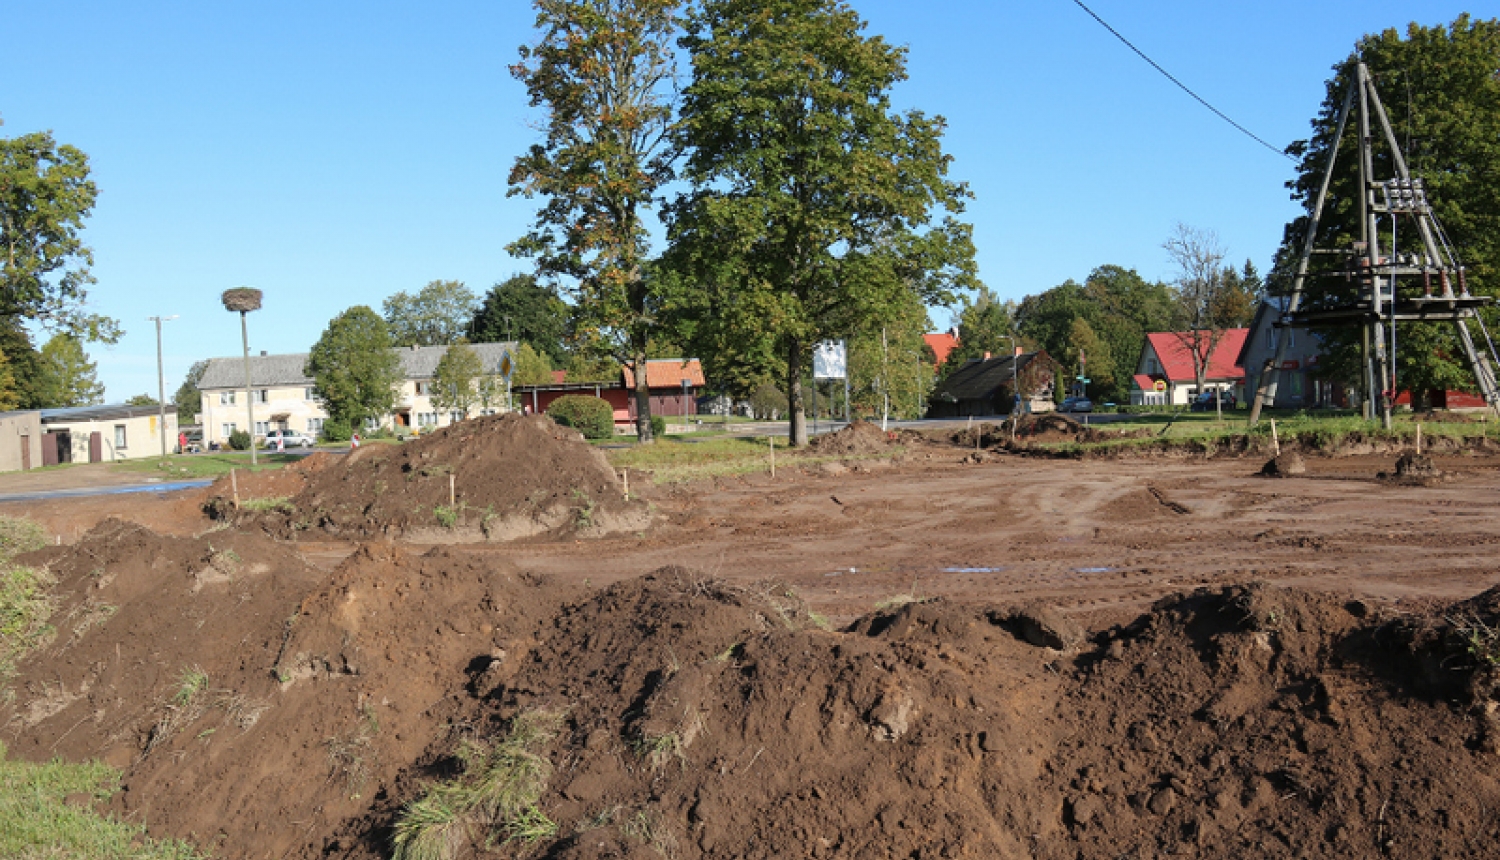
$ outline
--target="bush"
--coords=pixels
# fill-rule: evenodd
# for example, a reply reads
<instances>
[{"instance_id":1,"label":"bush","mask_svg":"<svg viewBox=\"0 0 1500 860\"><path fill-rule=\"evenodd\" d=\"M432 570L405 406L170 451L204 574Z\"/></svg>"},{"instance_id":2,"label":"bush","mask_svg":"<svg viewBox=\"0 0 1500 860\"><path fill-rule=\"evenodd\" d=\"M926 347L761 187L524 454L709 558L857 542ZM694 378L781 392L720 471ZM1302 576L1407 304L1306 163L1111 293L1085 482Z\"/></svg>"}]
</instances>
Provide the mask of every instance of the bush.
<instances>
[{"instance_id":1,"label":"bush","mask_svg":"<svg viewBox=\"0 0 1500 860\"><path fill-rule=\"evenodd\" d=\"M788 413L789 405L787 395L773 383L765 381L753 391L749 399L750 404L756 418L767 420L775 420L779 417Z\"/></svg>"},{"instance_id":2,"label":"bush","mask_svg":"<svg viewBox=\"0 0 1500 860\"><path fill-rule=\"evenodd\" d=\"M324 422L321 433L321 439L330 442L342 442L349 441L352 436L352 427L348 422L341 419L329 418Z\"/></svg>"},{"instance_id":3,"label":"bush","mask_svg":"<svg viewBox=\"0 0 1500 860\"><path fill-rule=\"evenodd\" d=\"M239 451L247 450L251 447L252 441L251 435L246 431L237 429L230 434L228 441L229 446L234 450Z\"/></svg>"},{"instance_id":4,"label":"bush","mask_svg":"<svg viewBox=\"0 0 1500 860\"><path fill-rule=\"evenodd\" d=\"M650 424L652 431L653 437L660 437L665 435L666 431L666 417L659 415L652 415L650 418Z\"/></svg>"},{"instance_id":5,"label":"bush","mask_svg":"<svg viewBox=\"0 0 1500 860\"><path fill-rule=\"evenodd\" d=\"M577 429L588 439L602 439L612 437L614 429L613 409L604 399L586 395L568 395L559 398L547 407L546 414L559 424Z\"/></svg>"}]
</instances>

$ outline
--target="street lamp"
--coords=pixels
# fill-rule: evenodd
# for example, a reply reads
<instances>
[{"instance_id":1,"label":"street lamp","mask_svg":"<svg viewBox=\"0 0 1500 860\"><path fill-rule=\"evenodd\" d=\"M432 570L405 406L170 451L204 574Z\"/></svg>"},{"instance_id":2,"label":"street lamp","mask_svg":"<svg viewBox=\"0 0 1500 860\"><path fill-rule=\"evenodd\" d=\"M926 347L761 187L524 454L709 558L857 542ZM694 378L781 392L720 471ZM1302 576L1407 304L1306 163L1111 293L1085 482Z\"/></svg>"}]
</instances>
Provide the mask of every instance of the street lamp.
<instances>
[{"instance_id":1,"label":"street lamp","mask_svg":"<svg viewBox=\"0 0 1500 860\"><path fill-rule=\"evenodd\" d=\"M162 322L177 319L178 315L170 316L153 316L146 319L155 322L159 389L159 430L161 449L161 456L164 460L167 456L164 385L164 377L162 343Z\"/></svg>"},{"instance_id":2,"label":"street lamp","mask_svg":"<svg viewBox=\"0 0 1500 860\"><path fill-rule=\"evenodd\" d=\"M240 286L223 292L221 299L226 309L240 314L242 326L242 338L246 387L246 400L248 431L250 441L251 463L253 469L257 464L253 414L253 393L246 318L247 313L261 308L262 290Z\"/></svg>"}]
</instances>

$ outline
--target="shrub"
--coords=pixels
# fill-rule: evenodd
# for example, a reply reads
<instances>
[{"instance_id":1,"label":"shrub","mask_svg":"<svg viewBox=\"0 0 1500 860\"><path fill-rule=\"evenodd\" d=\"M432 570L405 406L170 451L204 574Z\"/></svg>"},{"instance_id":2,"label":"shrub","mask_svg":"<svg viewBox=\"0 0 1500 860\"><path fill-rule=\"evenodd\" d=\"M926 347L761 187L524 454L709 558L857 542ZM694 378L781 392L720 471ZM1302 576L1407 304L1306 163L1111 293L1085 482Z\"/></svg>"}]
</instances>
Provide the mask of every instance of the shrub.
<instances>
[{"instance_id":1,"label":"shrub","mask_svg":"<svg viewBox=\"0 0 1500 860\"><path fill-rule=\"evenodd\" d=\"M613 409L606 401L598 397L583 395L568 395L559 398L550 405L546 411L547 415L559 424L577 429L588 439L599 439L608 438L613 435Z\"/></svg>"},{"instance_id":2,"label":"shrub","mask_svg":"<svg viewBox=\"0 0 1500 860\"><path fill-rule=\"evenodd\" d=\"M341 442L350 441L352 434L352 426L346 421L335 418L329 418L324 422L321 435L325 441L334 442Z\"/></svg>"},{"instance_id":3,"label":"shrub","mask_svg":"<svg viewBox=\"0 0 1500 860\"><path fill-rule=\"evenodd\" d=\"M768 381L763 383L756 388L749 398L751 408L757 418L765 420L775 420L782 415L788 414L789 407L788 398L775 384Z\"/></svg>"},{"instance_id":4,"label":"shrub","mask_svg":"<svg viewBox=\"0 0 1500 860\"><path fill-rule=\"evenodd\" d=\"M252 441L251 435L246 431L237 429L230 434L228 441L229 446L234 450L241 451L247 450L251 447Z\"/></svg>"},{"instance_id":5,"label":"shrub","mask_svg":"<svg viewBox=\"0 0 1500 860\"><path fill-rule=\"evenodd\" d=\"M650 418L650 424L652 431L653 437L659 437L665 435L666 431L666 417L659 415L652 415Z\"/></svg>"}]
</instances>

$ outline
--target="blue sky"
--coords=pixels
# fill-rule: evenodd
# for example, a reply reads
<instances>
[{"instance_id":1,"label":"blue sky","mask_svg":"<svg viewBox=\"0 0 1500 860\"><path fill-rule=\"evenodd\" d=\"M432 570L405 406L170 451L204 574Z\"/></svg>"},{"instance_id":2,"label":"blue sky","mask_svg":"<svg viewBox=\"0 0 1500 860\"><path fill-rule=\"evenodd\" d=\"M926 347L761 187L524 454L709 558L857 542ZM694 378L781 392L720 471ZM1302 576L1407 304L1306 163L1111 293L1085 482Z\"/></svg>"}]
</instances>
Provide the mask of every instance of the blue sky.
<instances>
[{"instance_id":1,"label":"blue sky","mask_svg":"<svg viewBox=\"0 0 1500 860\"><path fill-rule=\"evenodd\" d=\"M168 396L195 359L240 354L239 322L218 301L222 290L244 284L265 290L265 308L250 317L251 348L273 352L305 352L338 312L440 279L460 279L478 294L529 265L503 250L528 227L536 202L505 197L509 164L537 136L523 90L506 73L518 46L533 39L531 4L518 0L484 2L36 3L3 0L6 36L0 55L0 136L49 129L88 154L102 195L83 235L96 254L92 309L119 319L128 333L116 346L90 346L110 402L157 389L153 315L179 315L164 328ZM1070 0L854 0L873 32L909 48L909 80L894 92L895 105L946 116L953 177L969 182L982 279L1003 298L1019 299L1113 263L1165 281L1173 274L1161 245L1178 223L1216 231L1234 262L1250 259L1264 271L1295 208L1284 188L1294 165L1225 124L1139 59ZM1361 35L1410 23L1447 24L1464 11L1488 18L1498 10L1438 0L1230 0L1090 0L1089 6L1167 70L1246 128L1279 147L1306 136L1332 70Z\"/></svg>"}]
</instances>

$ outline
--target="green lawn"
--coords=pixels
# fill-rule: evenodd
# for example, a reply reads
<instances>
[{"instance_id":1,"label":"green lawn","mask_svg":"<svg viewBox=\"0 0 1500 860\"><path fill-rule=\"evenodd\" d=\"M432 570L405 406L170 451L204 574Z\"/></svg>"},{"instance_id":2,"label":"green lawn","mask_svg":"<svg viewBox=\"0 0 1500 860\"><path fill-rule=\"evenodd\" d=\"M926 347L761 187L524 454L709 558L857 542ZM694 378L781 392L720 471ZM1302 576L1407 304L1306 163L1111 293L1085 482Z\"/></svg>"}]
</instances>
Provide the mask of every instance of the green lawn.
<instances>
[{"instance_id":1,"label":"green lawn","mask_svg":"<svg viewBox=\"0 0 1500 860\"><path fill-rule=\"evenodd\" d=\"M155 840L144 837L145 826L120 822L94 814L85 800L105 800L118 790L119 773L101 763L71 764L56 760L42 765L10 760L0 742L0 857L22 860L193 860L208 856L177 840Z\"/></svg>"},{"instance_id":2,"label":"green lawn","mask_svg":"<svg viewBox=\"0 0 1500 860\"><path fill-rule=\"evenodd\" d=\"M170 456L164 459L159 457L148 457L116 463L113 468L116 472L135 473L179 480L189 480L203 478L214 478L226 474L232 469L247 470L251 468L249 452L223 451L207 453ZM295 454L260 451L257 455L257 470L279 469L290 463L297 462L301 457Z\"/></svg>"}]
</instances>

